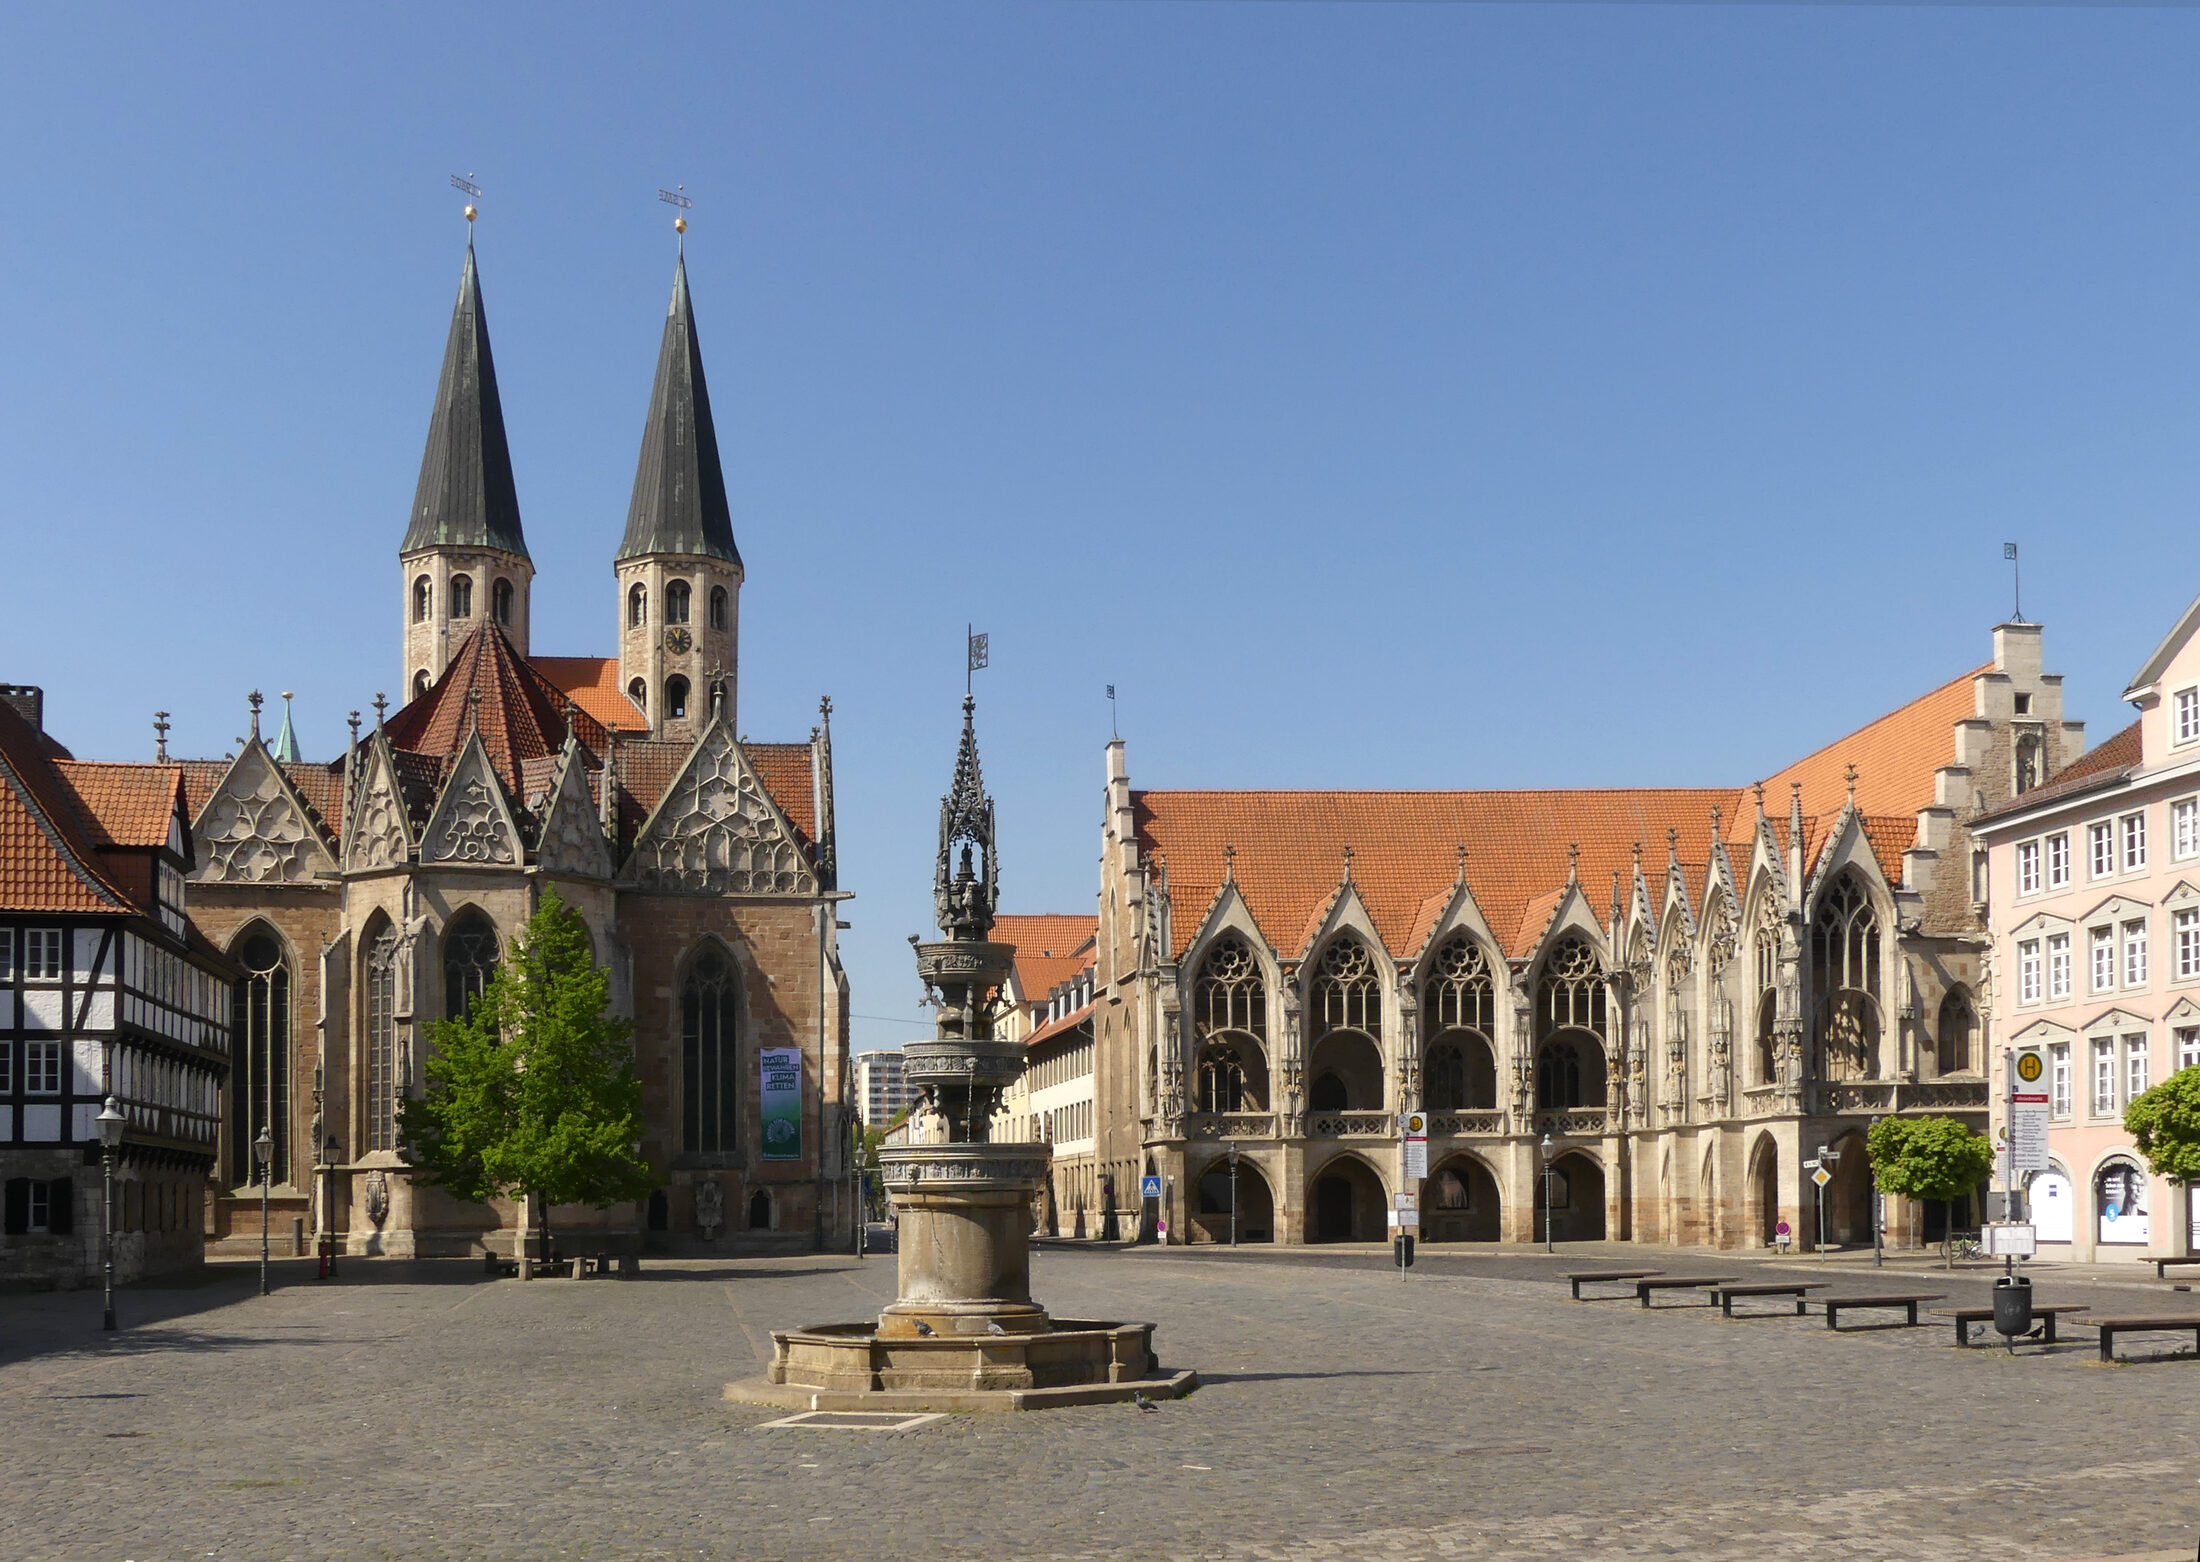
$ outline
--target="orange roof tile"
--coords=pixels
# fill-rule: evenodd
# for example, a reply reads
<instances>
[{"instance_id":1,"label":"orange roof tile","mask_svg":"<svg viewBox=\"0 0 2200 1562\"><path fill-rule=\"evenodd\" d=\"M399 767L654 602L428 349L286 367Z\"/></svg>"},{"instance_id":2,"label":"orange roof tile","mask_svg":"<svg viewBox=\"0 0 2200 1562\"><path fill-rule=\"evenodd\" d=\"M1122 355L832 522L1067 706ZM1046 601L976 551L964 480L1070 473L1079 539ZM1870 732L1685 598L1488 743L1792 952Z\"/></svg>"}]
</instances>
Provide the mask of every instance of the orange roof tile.
<instances>
[{"instance_id":1,"label":"orange roof tile","mask_svg":"<svg viewBox=\"0 0 2200 1562\"><path fill-rule=\"evenodd\" d=\"M1495 933L1514 942L1508 954L1523 957L1547 920L1567 877L1567 846L1579 843L1581 881L1592 893L1616 872L1631 873L1634 845L1664 842L1668 828L1677 830L1683 855L1698 859L1709 850L1712 805L1730 801L1733 791L1723 788L1428 792L1134 791L1136 830L1144 853L1166 857L1172 891L1174 955L1183 952L1220 889L1226 846L1236 846L1234 877L1254 916L1272 941L1300 935L1339 888L1345 846L1354 847L1353 880L1391 953L1410 953L1427 900L1448 893L1459 872L1457 845L1468 846L1467 883ZM1287 959L1304 955L1302 947L1281 949Z\"/></svg>"},{"instance_id":2,"label":"orange roof tile","mask_svg":"<svg viewBox=\"0 0 2200 1562\"><path fill-rule=\"evenodd\" d=\"M1003 914L996 916L990 940L1016 947L1015 977L1025 1002L1043 1001L1056 986L1075 977L1091 964L1097 929L1097 916L1089 914Z\"/></svg>"},{"instance_id":3,"label":"orange roof tile","mask_svg":"<svg viewBox=\"0 0 2200 1562\"><path fill-rule=\"evenodd\" d=\"M599 754L608 741L604 726L520 656L500 628L486 619L463 641L443 673L428 690L387 719L387 736L396 748L448 761L456 757L477 725L491 762L508 788L518 791L524 759L557 753L567 734L566 709L575 708L572 725L581 744Z\"/></svg>"},{"instance_id":4,"label":"orange roof tile","mask_svg":"<svg viewBox=\"0 0 2200 1562\"><path fill-rule=\"evenodd\" d=\"M617 777L622 793L622 839L630 842L681 772L695 745L687 741L621 736L615 750ZM816 813L810 744L744 742L741 749L767 790L808 845L815 845Z\"/></svg>"},{"instance_id":5,"label":"orange roof tile","mask_svg":"<svg viewBox=\"0 0 2200 1562\"><path fill-rule=\"evenodd\" d=\"M533 656L528 659L532 666L582 710L610 730L623 733L645 733L650 729L646 716L636 708L620 686L618 658Z\"/></svg>"},{"instance_id":6,"label":"orange roof tile","mask_svg":"<svg viewBox=\"0 0 2200 1562\"><path fill-rule=\"evenodd\" d=\"M62 780L39 733L6 702L0 700L0 909L34 912L129 912L137 909L130 897L109 878L84 827L74 795Z\"/></svg>"},{"instance_id":7,"label":"orange roof tile","mask_svg":"<svg viewBox=\"0 0 2200 1562\"><path fill-rule=\"evenodd\" d=\"M55 761L55 769L74 795L90 841L99 847L152 848L166 845L177 808L183 773L177 764L70 761Z\"/></svg>"},{"instance_id":8,"label":"orange roof tile","mask_svg":"<svg viewBox=\"0 0 2200 1562\"><path fill-rule=\"evenodd\" d=\"M1088 1027L1095 1005L1089 1002L1079 1008L1038 1028L1026 1040L1027 1048L1033 1048L1073 1030Z\"/></svg>"}]
</instances>

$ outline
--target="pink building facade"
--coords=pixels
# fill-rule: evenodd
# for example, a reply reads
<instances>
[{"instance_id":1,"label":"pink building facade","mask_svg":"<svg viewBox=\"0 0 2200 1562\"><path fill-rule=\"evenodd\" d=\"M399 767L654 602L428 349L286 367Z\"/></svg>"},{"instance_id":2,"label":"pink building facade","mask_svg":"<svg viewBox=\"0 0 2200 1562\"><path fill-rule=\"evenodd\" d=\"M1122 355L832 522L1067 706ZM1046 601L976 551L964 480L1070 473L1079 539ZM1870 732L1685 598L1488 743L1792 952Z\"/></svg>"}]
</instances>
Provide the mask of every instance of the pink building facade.
<instances>
[{"instance_id":1,"label":"pink building facade","mask_svg":"<svg viewBox=\"0 0 2200 1562\"><path fill-rule=\"evenodd\" d=\"M2028 1207L2045 1257L2087 1262L2200 1251L2200 1192L2150 1176L2121 1122L2131 1099L2176 1071L2200 1065L2200 601L2193 603L2124 692L2139 719L2073 764L1973 823L1973 839L1985 850L1983 881L1992 941L1994 1123L2002 1126L2010 1057L2036 1051L2050 1098L2050 1170L2028 1178Z\"/></svg>"}]
</instances>

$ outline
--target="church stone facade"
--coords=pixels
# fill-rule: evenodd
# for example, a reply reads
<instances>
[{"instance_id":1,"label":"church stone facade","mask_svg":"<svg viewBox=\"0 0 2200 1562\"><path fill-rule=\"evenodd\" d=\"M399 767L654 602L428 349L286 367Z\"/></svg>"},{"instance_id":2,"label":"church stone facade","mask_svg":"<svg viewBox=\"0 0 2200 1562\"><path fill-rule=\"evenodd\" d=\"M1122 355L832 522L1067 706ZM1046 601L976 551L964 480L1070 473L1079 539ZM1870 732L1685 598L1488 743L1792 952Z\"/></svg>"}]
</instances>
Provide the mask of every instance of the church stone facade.
<instances>
[{"instance_id":1,"label":"church stone facade","mask_svg":"<svg viewBox=\"0 0 2200 1562\"><path fill-rule=\"evenodd\" d=\"M420 1089L432 1022L464 1013L550 889L579 910L610 979L614 1010L632 1019L647 1124L642 1146L664 1186L636 1207L553 1211L553 1230L587 1247L688 1246L737 1251L849 1242L847 1001L839 954L829 702L806 742L758 743L737 736L735 630L742 579L683 260L676 270L629 514L605 599L618 633L615 657L533 657L529 604L533 573L520 515L474 256L468 246L415 499L399 549L404 704L353 720L350 747L332 764L303 761L286 728L272 749L261 737L256 695L250 737L230 759L182 762L194 853L187 894L191 918L241 969L210 1234L234 1250L257 1244L259 1215L248 1146L265 1124L274 1140L276 1230L331 1231L352 1255L512 1253L538 1222L515 1204L469 1205L411 1179L399 1140L399 1104ZM764 1142L761 1050L799 1052L800 1144Z\"/></svg>"},{"instance_id":2,"label":"church stone facade","mask_svg":"<svg viewBox=\"0 0 2200 1562\"><path fill-rule=\"evenodd\" d=\"M1238 1228L1288 1242L1383 1240L1393 1196L1418 1191L1425 1241L1542 1239L1613 1238L1733 1247L1819 1239L1818 1194L1802 1163L1832 1152L1824 1237L1837 1243L1873 1240L1865 1132L1884 1114L1944 1114L1986 1127L1991 991L1980 860L1967 823L2057 773L2082 752L2082 724L2062 719L2060 677L2042 671L2039 625L2016 622L1995 629L1993 660L1750 787L1510 792L1180 792L1133 789L1123 743L1109 744L1095 987L1100 1165L1128 1202L1143 1173L1164 1180L1141 1214L1196 1243L1224 1235L1232 1198L1227 1150L1235 1144ZM1915 1207L1889 1201L1890 1240L1913 1243L1980 1220L1977 1203ZM1401 1179L1400 1115L1428 1114L1430 1177L1417 1188Z\"/></svg>"}]
</instances>

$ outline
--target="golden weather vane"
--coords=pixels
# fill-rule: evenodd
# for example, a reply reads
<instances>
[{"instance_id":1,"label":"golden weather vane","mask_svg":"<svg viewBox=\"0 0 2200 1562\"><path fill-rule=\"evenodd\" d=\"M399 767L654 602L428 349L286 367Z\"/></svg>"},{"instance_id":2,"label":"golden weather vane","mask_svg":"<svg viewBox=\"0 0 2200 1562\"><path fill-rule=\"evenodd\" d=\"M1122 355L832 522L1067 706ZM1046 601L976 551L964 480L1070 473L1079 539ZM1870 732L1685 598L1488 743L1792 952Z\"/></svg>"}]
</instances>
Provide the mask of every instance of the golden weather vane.
<instances>
[{"instance_id":1,"label":"golden weather vane","mask_svg":"<svg viewBox=\"0 0 2200 1562\"><path fill-rule=\"evenodd\" d=\"M680 214L675 217L674 226L684 249L684 235L687 230L686 211L693 208L694 202L684 194L684 183L671 190L659 188L656 195L660 201L676 207Z\"/></svg>"},{"instance_id":2,"label":"golden weather vane","mask_svg":"<svg viewBox=\"0 0 2200 1562\"><path fill-rule=\"evenodd\" d=\"M464 193L470 198L462 213L470 226L476 219L479 210L474 203L482 197L483 191L473 180L471 172L464 176L454 174L450 176L450 185Z\"/></svg>"}]
</instances>

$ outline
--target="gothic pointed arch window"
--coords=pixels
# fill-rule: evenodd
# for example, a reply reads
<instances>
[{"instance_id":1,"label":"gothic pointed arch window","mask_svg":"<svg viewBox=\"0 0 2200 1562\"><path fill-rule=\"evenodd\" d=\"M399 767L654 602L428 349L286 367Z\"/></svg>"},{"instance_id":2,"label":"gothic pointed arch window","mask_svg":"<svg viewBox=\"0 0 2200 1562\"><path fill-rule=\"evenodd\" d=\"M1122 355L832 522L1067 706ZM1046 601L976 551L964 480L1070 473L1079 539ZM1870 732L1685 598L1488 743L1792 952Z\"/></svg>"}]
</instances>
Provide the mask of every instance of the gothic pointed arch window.
<instances>
[{"instance_id":1,"label":"gothic pointed arch window","mask_svg":"<svg viewBox=\"0 0 2200 1562\"><path fill-rule=\"evenodd\" d=\"M394 1149L397 1096L401 1063L396 1032L397 982L400 942L397 933L385 923L369 944L365 985L366 1033L366 1115L367 1147L370 1151Z\"/></svg>"},{"instance_id":2,"label":"gothic pointed arch window","mask_svg":"<svg viewBox=\"0 0 2200 1562\"><path fill-rule=\"evenodd\" d=\"M507 627L511 624L514 598L514 587L508 578L498 578L492 587L492 613L498 624Z\"/></svg>"},{"instance_id":3,"label":"gothic pointed arch window","mask_svg":"<svg viewBox=\"0 0 2200 1562\"><path fill-rule=\"evenodd\" d=\"M1602 1106L1605 1094L1604 1042L1608 1032L1608 996L1600 960L1587 939L1577 932L1562 938L1545 959L1536 994L1537 1062L1537 1103L1539 1110Z\"/></svg>"},{"instance_id":4,"label":"gothic pointed arch window","mask_svg":"<svg viewBox=\"0 0 2200 1562\"><path fill-rule=\"evenodd\" d=\"M1380 1035L1381 983L1377 963L1364 943L1346 936L1335 941L1323 955L1313 994L1317 1036L1338 1029L1359 1030L1371 1036Z\"/></svg>"},{"instance_id":5,"label":"gothic pointed arch window","mask_svg":"<svg viewBox=\"0 0 2200 1562\"><path fill-rule=\"evenodd\" d=\"M1267 1011L1260 965L1243 939L1233 934L1217 939L1204 960L1194 994L1194 1029L1202 1039L1219 1032L1240 1031L1265 1041Z\"/></svg>"},{"instance_id":6,"label":"gothic pointed arch window","mask_svg":"<svg viewBox=\"0 0 2200 1562\"><path fill-rule=\"evenodd\" d=\"M665 714L670 719L684 718L688 713L690 686L688 680L682 676L676 675L667 679L665 685Z\"/></svg>"},{"instance_id":7,"label":"gothic pointed arch window","mask_svg":"<svg viewBox=\"0 0 2200 1562\"><path fill-rule=\"evenodd\" d=\"M412 589L413 618L415 622L427 622L432 613L432 580L424 574L415 578Z\"/></svg>"},{"instance_id":8,"label":"gothic pointed arch window","mask_svg":"<svg viewBox=\"0 0 2200 1562\"><path fill-rule=\"evenodd\" d=\"M629 627L641 627L647 623L647 591L644 584L637 582L629 588L627 600L627 620Z\"/></svg>"},{"instance_id":9,"label":"gothic pointed arch window","mask_svg":"<svg viewBox=\"0 0 2200 1562\"><path fill-rule=\"evenodd\" d=\"M1946 994L1940 1007L1936 1032L1937 1073L1944 1075L1973 1072L1977 1067L1979 1022L1976 1008L1965 988L1958 985Z\"/></svg>"},{"instance_id":10,"label":"gothic pointed arch window","mask_svg":"<svg viewBox=\"0 0 2200 1562\"><path fill-rule=\"evenodd\" d=\"M708 944L691 963L682 986L683 1149L690 1154L717 1155L739 1152L737 1109L741 1076L738 1040L739 982L733 962L720 946Z\"/></svg>"},{"instance_id":11,"label":"gothic pointed arch window","mask_svg":"<svg viewBox=\"0 0 2200 1562\"><path fill-rule=\"evenodd\" d=\"M1879 1073L1881 943L1878 917L1866 889L1853 872L1844 872L1822 897L1811 925L1811 954L1821 1077L1831 1081L1874 1079Z\"/></svg>"},{"instance_id":12,"label":"gothic pointed arch window","mask_svg":"<svg viewBox=\"0 0 2200 1562\"><path fill-rule=\"evenodd\" d=\"M501 953L495 925L479 910L468 910L453 920L445 930L443 941L446 1005L446 1017L454 1022L466 1020L496 971Z\"/></svg>"},{"instance_id":13,"label":"gothic pointed arch window","mask_svg":"<svg viewBox=\"0 0 2200 1562\"><path fill-rule=\"evenodd\" d=\"M686 624L689 620L690 612L691 590L689 583L683 580L674 580L666 585L664 619L667 624Z\"/></svg>"},{"instance_id":14,"label":"gothic pointed arch window","mask_svg":"<svg viewBox=\"0 0 2200 1562\"><path fill-rule=\"evenodd\" d=\"M727 626L729 596L724 586L713 586L709 595L708 626L711 630L723 631Z\"/></svg>"},{"instance_id":15,"label":"gothic pointed arch window","mask_svg":"<svg viewBox=\"0 0 2200 1562\"><path fill-rule=\"evenodd\" d=\"M1463 931L1447 941L1431 962L1422 1005L1423 1020L1432 1037L1423 1069L1424 1102L1430 1111L1491 1110L1496 1106L1495 1062L1491 1039L1494 1035L1495 985L1490 963L1480 946Z\"/></svg>"},{"instance_id":16,"label":"gothic pointed arch window","mask_svg":"<svg viewBox=\"0 0 2200 1562\"><path fill-rule=\"evenodd\" d=\"M258 1180L253 1144L264 1126L272 1141L269 1177L276 1182L290 1182L290 1068L292 1009L292 974L281 943L264 924L254 924L232 951L246 976L232 987L232 1072L230 1082L230 1182L241 1185Z\"/></svg>"},{"instance_id":17,"label":"gothic pointed arch window","mask_svg":"<svg viewBox=\"0 0 2200 1562\"><path fill-rule=\"evenodd\" d=\"M455 619L470 618L472 613L473 582L469 576L460 574L452 577L449 584L449 594L450 616Z\"/></svg>"},{"instance_id":18,"label":"gothic pointed arch window","mask_svg":"<svg viewBox=\"0 0 2200 1562\"><path fill-rule=\"evenodd\" d=\"M1198 1066L1198 1088L1199 1110L1205 1113L1235 1112L1248 1110L1247 1073L1244 1057L1240 1049L1225 1042L1212 1042L1202 1049Z\"/></svg>"},{"instance_id":19,"label":"gothic pointed arch window","mask_svg":"<svg viewBox=\"0 0 2200 1562\"><path fill-rule=\"evenodd\" d=\"M1760 904L1753 944L1754 966L1754 1011L1755 1015L1753 1083L1760 1086L1778 1083L1776 1036L1780 960L1781 920L1769 897Z\"/></svg>"}]
</instances>

